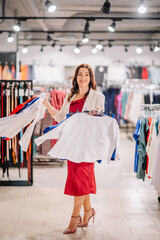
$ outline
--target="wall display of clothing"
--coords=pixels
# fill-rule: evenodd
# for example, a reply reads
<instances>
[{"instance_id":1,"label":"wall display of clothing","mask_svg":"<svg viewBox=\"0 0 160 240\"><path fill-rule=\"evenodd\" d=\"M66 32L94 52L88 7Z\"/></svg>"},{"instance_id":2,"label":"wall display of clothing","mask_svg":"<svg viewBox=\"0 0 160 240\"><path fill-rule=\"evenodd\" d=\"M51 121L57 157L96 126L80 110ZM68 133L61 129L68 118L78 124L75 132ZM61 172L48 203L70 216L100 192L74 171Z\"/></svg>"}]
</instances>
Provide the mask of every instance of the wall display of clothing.
<instances>
[{"instance_id":1,"label":"wall display of clothing","mask_svg":"<svg viewBox=\"0 0 160 240\"><path fill-rule=\"evenodd\" d=\"M159 191L160 193L160 173L159 175L160 167L160 160L159 156L160 152L160 104L156 104L148 105L147 104L143 106L143 111L141 111L141 116L137 122L136 128L134 133L133 136L136 142L135 147L134 171L135 172L138 179L142 179L144 181L146 177L151 178L151 182L154 186L158 193Z\"/></svg>"},{"instance_id":2,"label":"wall display of clothing","mask_svg":"<svg viewBox=\"0 0 160 240\"><path fill-rule=\"evenodd\" d=\"M35 78L34 73L34 69L32 65L21 65L20 63L20 78L21 80L25 80L34 79Z\"/></svg>"},{"instance_id":3,"label":"wall display of clothing","mask_svg":"<svg viewBox=\"0 0 160 240\"><path fill-rule=\"evenodd\" d=\"M58 110L60 110L63 104L64 99L66 94L66 90L58 89L54 88L54 89L51 88L49 89L50 93L50 102L53 107ZM47 110L46 112L46 117L39 121L36 125L34 132L34 138L35 138L42 135L43 131L47 126L56 125L57 123L51 116ZM36 148L36 147L34 143L34 155L37 155L35 154L46 156L49 151L50 148L54 146L57 141L58 140L53 139L52 140L48 140L42 145L41 146Z\"/></svg>"},{"instance_id":4,"label":"wall display of clothing","mask_svg":"<svg viewBox=\"0 0 160 240\"><path fill-rule=\"evenodd\" d=\"M150 103L150 95L148 94L144 94L144 92L142 91L133 91L135 90L127 91L127 90L112 86L105 90L103 90L103 94L105 95L105 112L110 112L114 113L117 120L120 124L120 120L123 120L123 123L128 122L130 122L136 125L141 109L141 105L145 103ZM160 103L160 95L158 94L153 94L153 103Z\"/></svg>"},{"instance_id":5,"label":"wall display of clothing","mask_svg":"<svg viewBox=\"0 0 160 240\"><path fill-rule=\"evenodd\" d=\"M0 80L12 80L16 79L16 52L0 52Z\"/></svg>"},{"instance_id":6,"label":"wall display of clothing","mask_svg":"<svg viewBox=\"0 0 160 240\"><path fill-rule=\"evenodd\" d=\"M31 140L29 143L29 147L26 153L24 153L18 143L18 141L22 138L23 134L23 130L18 134L10 139L4 138L6 139L1 139L0 166L2 169L2 176L4 177L6 172L9 180L10 181L0 181L0 185L32 185L33 181L32 162L32 144ZM32 94L33 94L32 89L32 82L31 80L27 81L15 80L1 80L0 83L1 99L0 97L1 103L1 116L2 120L5 117L12 115L13 110L20 104L30 99ZM26 168L27 168L28 176L26 181L14 180L10 178L11 176L10 171L12 167L15 167L19 169L19 180L21 176L21 169Z\"/></svg>"}]
</instances>

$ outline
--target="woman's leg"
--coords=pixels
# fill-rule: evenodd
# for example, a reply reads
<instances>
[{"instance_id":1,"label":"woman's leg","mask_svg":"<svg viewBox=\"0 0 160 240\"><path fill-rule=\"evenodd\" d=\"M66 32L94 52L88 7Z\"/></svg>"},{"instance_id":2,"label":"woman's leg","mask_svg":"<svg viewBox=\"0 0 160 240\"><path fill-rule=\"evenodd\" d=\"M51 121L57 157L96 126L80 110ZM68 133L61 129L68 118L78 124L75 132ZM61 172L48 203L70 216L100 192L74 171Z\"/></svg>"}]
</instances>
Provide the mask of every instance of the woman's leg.
<instances>
[{"instance_id":1,"label":"woman's leg","mask_svg":"<svg viewBox=\"0 0 160 240\"><path fill-rule=\"evenodd\" d=\"M83 223L87 223L89 218L92 214L92 212L91 208L92 210L91 206L90 195L88 194L89 195L85 195L84 202L83 201L84 214L83 219Z\"/></svg>"},{"instance_id":2,"label":"woman's leg","mask_svg":"<svg viewBox=\"0 0 160 240\"><path fill-rule=\"evenodd\" d=\"M72 215L73 216L77 217L78 216L80 215L80 211L82 207L85 197L86 196L74 196L74 205ZM80 218L72 218L72 216L70 222L68 228L69 229L76 229L77 226L80 220Z\"/></svg>"}]
</instances>

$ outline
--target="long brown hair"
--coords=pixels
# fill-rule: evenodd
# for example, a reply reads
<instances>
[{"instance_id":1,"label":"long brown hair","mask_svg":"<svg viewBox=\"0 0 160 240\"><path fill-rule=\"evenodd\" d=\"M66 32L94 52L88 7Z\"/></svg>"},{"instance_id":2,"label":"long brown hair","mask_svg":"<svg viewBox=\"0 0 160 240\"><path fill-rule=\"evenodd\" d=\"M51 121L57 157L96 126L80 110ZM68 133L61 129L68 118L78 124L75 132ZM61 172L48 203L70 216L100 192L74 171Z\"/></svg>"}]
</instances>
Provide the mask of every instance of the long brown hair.
<instances>
[{"instance_id":1,"label":"long brown hair","mask_svg":"<svg viewBox=\"0 0 160 240\"><path fill-rule=\"evenodd\" d=\"M95 80L95 79L92 68L87 64L81 64L77 66L75 70L72 82L72 85L71 92L68 97L68 102L69 102L73 95L77 93L78 93L79 89L79 87L77 81L77 76L80 68L87 68L89 71L90 77L89 90L90 90L91 87L92 89L96 90L97 84ZM87 95L88 97L89 91L87 93L86 93L84 98L86 99Z\"/></svg>"}]
</instances>

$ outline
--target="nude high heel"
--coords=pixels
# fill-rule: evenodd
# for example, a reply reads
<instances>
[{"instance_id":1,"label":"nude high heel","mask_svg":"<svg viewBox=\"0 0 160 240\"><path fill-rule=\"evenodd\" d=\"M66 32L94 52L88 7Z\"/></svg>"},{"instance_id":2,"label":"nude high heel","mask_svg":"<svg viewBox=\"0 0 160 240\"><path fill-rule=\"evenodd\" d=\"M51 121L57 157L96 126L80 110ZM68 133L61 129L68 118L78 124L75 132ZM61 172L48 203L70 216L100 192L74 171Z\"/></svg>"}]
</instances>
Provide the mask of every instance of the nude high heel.
<instances>
[{"instance_id":1,"label":"nude high heel","mask_svg":"<svg viewBox=\"0 0 160 240\"><path fill-rule=\"evenodd\" d=\"M87 223L83 223L81 226L82 227L87 227L90 219L93 217L93 222L94 224L95 217L95 213L96 213L94 209L95 208L90 209L84 212L90 212L88 211L92 210L92 215L88 218L88 222ZM78 226L80 227L80 225Z\"/></svg>"},{"instance_id":2,"label":"nude high heel","mask_svg":"<svg viewBox=\"0 0 160 240\"><path fill-rule=\"evenodd\" d=\"M82 223L82 219L80 215L78 216L71 216L71 218L79 218L79 221L76 228L74 229L67 229L62 233L65 234L72 234L76 233L77 229L78 226L82 228L83 231Z\"/></svg>"}]
</instances>

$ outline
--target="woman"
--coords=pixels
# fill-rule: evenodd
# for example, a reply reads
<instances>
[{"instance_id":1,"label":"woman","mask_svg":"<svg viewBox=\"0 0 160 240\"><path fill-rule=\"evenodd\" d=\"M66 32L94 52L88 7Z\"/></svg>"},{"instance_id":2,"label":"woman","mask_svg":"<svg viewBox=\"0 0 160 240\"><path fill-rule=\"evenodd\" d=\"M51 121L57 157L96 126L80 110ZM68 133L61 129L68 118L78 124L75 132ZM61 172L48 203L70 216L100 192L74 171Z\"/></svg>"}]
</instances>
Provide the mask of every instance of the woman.
<instances>
[{"instance_id":1,"label":"woman","mask_svg":"<svg viewBox=\"0 0 160 240\"><path fill-rule=\"evenodd\" d=\"M81 163L75 163L68 160L67 163L68 174L66 183L64 193L69 195L74 196L74 205L72 214L70 222L68 228L64 232L64 234L68 234L75 233L78 227L86 227L89 221L93 216L93 221L94 223L95 210L91 206L90 197L89 193L96 194L96 187L94 171L94 163L87 163L82 161ZM104 103L105 97L100 93L96 91L96 83L93 72L92 68L87 64L80 64L76 69L74 75L72 83L72 87L70 91L66 96L62 107L59 112L51 106L48 100L48 95L44 101L44 104L54 119L59 122L66 118L66 114L70 112L82 111L89 110L89 111L94 110L104 111ZM83 204L84 211L83 222L80 216L80 211Z\"/></svg>"}]
</instances>

